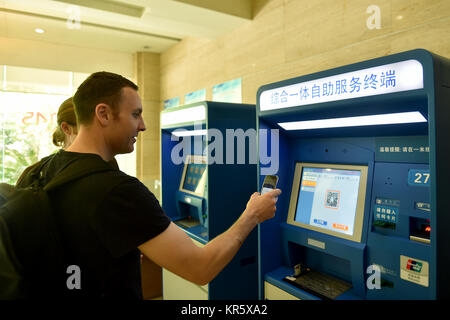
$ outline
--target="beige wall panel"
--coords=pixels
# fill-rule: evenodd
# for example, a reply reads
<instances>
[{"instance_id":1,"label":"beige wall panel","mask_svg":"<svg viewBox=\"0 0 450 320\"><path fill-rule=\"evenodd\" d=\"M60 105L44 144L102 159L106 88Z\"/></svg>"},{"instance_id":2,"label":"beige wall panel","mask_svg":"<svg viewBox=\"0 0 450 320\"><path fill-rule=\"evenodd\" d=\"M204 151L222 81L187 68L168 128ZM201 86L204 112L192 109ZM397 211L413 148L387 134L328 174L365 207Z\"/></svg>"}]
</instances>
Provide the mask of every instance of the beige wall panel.
<instances>
[{"instance_id":1,"label":"beige wall panel","mask_svg":"<svg viewBox=\"0 0 450 320\"><path fill-rule=\"evenodd\" d=\"M160 83L160 90L161 106L163 105L163 101L172 98L179 96L180 98L180 103L183 103L183 98L186 91L186 84L187 80L186 73L186 65L188 60L186 59L189 40L185 39L172 47L161 56L161 61L160 70L161 74Z\"/></svg>"},{"instance_id":2,"label":"beige wall panel","mask_svg":"<svg viewBox=\"0 0 450 320\"><path fill-rule=\"evenodd\" d=\"M159 176L160 168L160 139L158 135L157 137L151 136L150 138L146 132L140 134L140 136L137 145L136 161L137 161L136 172L137 177L141 179L145 176L150 174Z\"/></svg>"},{"instance_id":3,"label":"beige wall panel","mask_svg":"<svg viewBox=\"0 0 450 320\"><path fill-rule=\"evenodd\" d=\"M419 48L423 48L445 57L450 58L450 16L449 18L436 21L402 32L394 34L391 38L391 42L392 52L399 52Z\"/></svg>"},{"instance_id":4,"label":"beige wall panel","mask_svg":"<svg viewBox=\"0 0 450 320\"><path fill-rule=\"evenodd\" d=\"M342 36L341 40L345 44L357 42L385 35L392 32L392 19L391 10L392 0L340 0L344 6L344 18L342 22ZM371 10L367 12L367 8L374 5L379 8L380 18L380 29L369 27L375 13Z\"/></svg>"},{"instance_id":5,"label":"beige wall panel","mask_svg":"<svg viewBox=\"0 0 450 320\"><path fill-rule=\"evenodd\" d=\"M173 46L162 54L160 62L161 70L164 70L166 66L170 65L170 64L178 62L180 59L184 58L187 54L188 46L190 42L189 38L185 39Z\"/></svg>"},{"instance_id":6,"label":"beige wall panel","mask_svg":"<svg viewBox=\"0 0 450 320\"><path fill-rule=\"evenodd\" d=\"M189 93L186 89L187 75L186 77L187 67L187 59L183 58L176 62L161 68L161 101L179 96L180 98L180 103L183 103L184 99L184 94Z\"/></svg>"},{"instance_id":7,"label":"beige wall panel","mask_svg":"<svg viewBox=\"0 0 450 320\"><path fill-rule=\"evenodd\" d=\"M254 20L217 40L185 39L162 55L161 84L161 100L179 96L182 104L185 94L206 87L207 99L212 99L212 87L216 84L229 80L242 77L242 95L244 103L256 103L257 89L262 85L391 54L416 48L423 48L450 58L450 1L412 0L313 0L253 0ZM379 6L381 15L381 29L369 29L366 22L371 15L366 10L371 5ZM397 15L403 15L402 19L397 19Z\"/></svg>"},{"instance_id":8,"label":"beige wall panel","mask_svg":"<svg viewBox=\"0 0 450 320\"><path fill-rule=\"evenodd\" d=\"M248 75L244 76L242 80L242 102L250 104L256 104L256 96L258 88L263 85L266 84L286 79L285 75L287 72L285 65L282 65L277 67L273 67L264 71L258 72Z\"/></svg>"},{"instance_id":9,"label":"beige wall panel","mask_svg":"<svg viewBox=\"0 0 450 320\"><path fill-rule=\"evenodd\" d=\"M380 8L381 16L381 29L369 29L367 25L367 20L372 15L367 13L367 8L374 3L372 0L353 1L343 0L336 1L332 0L313 1L299 0L288 2L285 6L285 28L284 32L286 52L286 62L292 61L312 55L318 54L348 45L353 43L387 34L391 31L390 6L391 0L377 0L376 5Z\"/></svg>"},{"instance_id":10,"label":"beige wall panel","mask_svg":"<svg viewBox=\"0 0 450 320\"><path fill-rule=\"evenodd\" d=\"M147 89L146 87L149 85L159 85L160 71L160 54L142 52L138 52L135 57L136 61L136 72L138 76L138 81L141 87L143 87L139 89ZM159 91L158 94L152 98L155 99L155 97L159 97Z\"/></svg>"},{"instance_id":11,"label":"beige wall panel","mask_svg":"<svg viewBox=\"0 0 450 320\"><path fill-rule=\"evenodd\" d=\"M160 85L160 81L153 79L150 81L146 81L146 87L144 90L140 85L139 88L139 92L141 99L146 100L150 100L159 101L160 94L161 90ZM149 74L154 71L148 71L148 75ZM159 80L159 73L157 73L158 77Z\"/></svg>"},{"instance_id":12,"label":"beige wall panel","mask_svg":"<svg viewBox=\"0 0 450 320\"><path fill-rule=\"evenodd\" d=\"M159 181L160 179L160 174L158 169L157 173L154 169L153 172L148 172L144 173L140 179L147 187L151 191L153 192L158 199L160 199L159 196L160 190L159 192L159 187L157 188L155 188L155 181Z\"/></svg>"},{"instance_id":13,"label":"beige wall panel","mask_svg":"<svg viewBox=\"0 0 450 320\"><path fill-rule=\"evenodd\" d=\"M151 101L147 100L143 100L142 102L143 106L143 118L146 126L146 130L143 134L150 132L159 134L160 111L160 102L151 100ZM157 131L153 131L157 129L159 130Z\"/></svg>"},{"instance_id":14,"label":"beige wall panel","mask_svg":"<svg viewBox=\"0 0 450 320\"><path fill-rule=\"evenodd\" d=\"M186 79L185 88L187 93L208 87L212 84L220 83L225 80L229 80L227 76L227 72L225 67L224 52L224 46L222 41L210 41L212 42L205 43L203 47L195 52L194 51L186 64ZM184 93L183 95L183 102L184 100Z\"/></svg>"},{"instance_id":15,"label":"beige wall panel","mask_svg":"<svg viewBox=\"0 0 450 320\"><path fill-rule=\"evenodd\" d=\"M186 38L180 43L173 47L179 48L183 54L179 55L170 51L168 55L176 56L176 58L168 58L164 56L164 65L162 68L162 74L166 75L171 74L160 80L169 86L162 86L161 97L161 109L164 100L180 96L180 104L184 104L184 95L200 89L207 88L203 83L213 81L210 77L204 75L205 70L209 70L209 74L213 74L210 69L214 67L211 58L207 58L210 64L208 67L208 62L204 62L200 59L212 54L211 53L218 55L221 51L217 42L207 39ZM184 88L183 92L177 91L177 85L172 86L173 83L177 83ZM169 73L173 70L175 70L173 74ZM201 67L198 63L202 63Z\"/></svg>"},{"instance_id":16,"label":"beige wall panel","mask_svg":"<svg viewBox=\"0 0 450 320\"><path fill-rule=\"evenodd\" d=\"M149 171L155 174L159 175L159 143L155 145L153 141L156 139L159 141L159 125L160 95L160 80L161 76L160 71L160 55L155 53L139 52L135 54L135 71L143 108L143 116L146 127L146 131L140 133L136 145L136 176L142 180L145 174ZM148 152L154 153L158 162L154 162L149 163L146 156Z\"/></svg>"},{"instance_id":17,"label":"beige wall panel","mask_svg":"<svg viewBox=\"0 0 450 320\"><path fill-rule=\"evenodd\" d=\"M393 30L395 31L402 30L436 20L450 17L450 1L446 0L392 0L392 16Z\"/></svg>"},{"instance_id":18,"label":"beige wall panel","mask_svg":"<svg viewBox=\"0 0 450 320\"><path fill-rule=\"evenodd\" d=\"M379 57L404 51L419 48L424 48L437 54L448 57L450 56L450 40L442 41L450 32L450 19L446 19L404 32L378 37L374 39L361 42L321 54L312 56L266 70L266 71L253 74L244 78L243 83L243 101L246 103L256 103L256 92L261 85L309 74Z\"/></svg>"},{"instance_id":19,"label":"beige wall panel","mask_svg":"<svg viewBox=\"0 0 450 320\"><path fill-rule=\"evenodd\" d=\"M159 147L160 133L159 126L148 124L147 125L148 129L144 132L140 133L143 144L145 147L143 151L143 156L145 156L149 153L156 154L154 153L159 153ZM150 169L154 169L148 162L144 162L145 167L144 168L145 170ZM157 143L154 142L156 141Z\"/></svg>"},{"instance_id":20,"label":"beige wall panel","mask_svg":"<svg viewBox=\"0 0 450 320\"><path fill-rule=\"evenodd\" d=\"M187 38L188 42L187 52L185 52L189 55L194 55L197 53L201 53L202 51L206 51L207 45L215 42L215 40L207 39L194 38L190 37L192 38Z\"/></svg>"},{"instance_id":21,"label":"beige wall panel","mask_svg":"<svg viewBox=\"0 0 450 320\"><path fill-rule=\"evenodd\" d=\"M244 26L224 37L225 46L224 57L221 59L226 59L225 69L231 79L241 77L244 75L269 68L275 65L284 63L285 59L284 54L283 31L283 7L277 7L253 22Z\"/></svg>"},{"instance_id":22,"label":"beige wall panel","mask_svg":"<svg viewBox=\"0 0 450 320\"><path fill-rule=\"evenodd\" d=\"M390 54L390 42L388 38L384 37L380 37L374 39L363 41L320 54L321 55L316 55L290 63L286 76L292 75L297 71L302 71L301 75L313 73L338 67Z\"/></svg>"},{"instance_id":23,"label":"beige wall panel","mask_svg":"<svg viewBox=\"0 0 450 320\"><path fill-rule=\"evenodd\" d=\"M158 112L158 117L149 117L145 120L146 130L145 132L141 133L144 139L154 138L158 138L160 135L160 126L159 111L155 111L155 113Z\"/></svg>"},{"instance_id":24,"label":"beige wall panel","mask_svg":"<svg viewBox=\"0 0 450 320\"><path fill-rule=\"evenodd\" d=\"M299 0L287 2L284 7L285 21L284 37L286 52L286 61L291 61L330 50L344 43L342 26L344 19L344 6L342 1L335 1L331 0L325 1L315 1ZM347 37L346 41L350 41Z\"/></svg>"},{"instance_id":25,"label":"beige wall panel","mask_svg":"<svg viewBox=\"0 0 450 320\"><path fill-rule=\"evenodd\" d=\"M145 71L142 76L143 77L142 81L144 82L145 86L139 85L139 91L142 100L152 100L159 101L161 88L160 87L160 70L158 66L146 66Z\"/></svg>"},{"instance_id":26,"label":"beige wall panel","mask_svg":"<svg viewBox=\"0 0 450 320\"><path fill-rule=\"evenodd\" d=\"M160 166L160 153L159 148L160 140L157 138L145 139L144 137L143 142L145 147L143 148L142 153L143 160L145 164L143 170L142 175L148 175L159 174Z\"/></svg>"},{"instance_id":27,"label":"beige wall panel","mask_svg":"<svg viewBox=\"0 0 450 320\"><path fill-rule=\"evenodd\" d=\"M156 175L142 175L144 176L140 179L143 184L152 192L160 203L161 203L161 186L160 188L159 184L157 188L155 188L155 181L158 180L159 182L160 178L159 174Z\"/></svg>"},{"instance_id":28,"label":"beige wall panel","mask_svg":"<svg viewBox=\"0 0 450 320\"><path fill-rule=\"evenodd\" d=\"M159 144L154 145L153 142L155 141L159 141L160 137L159 128L159 126L154 126L147 124L148 129L144 132L140 133L145 149L153 153L159 152ZM148 163L144 162L145 168L149 167L148 166ZM145 155L145 151L144 149L144 153Z\"/></svg>"},{"instance_id":29,"label":"beige wall panel","mask_svg":"<svg viewBox=\"0 0 450 320\"><path fill-rule=\"evenodd\" d=\"M142 149L143 150L142 140L140 136L139 135L135 144L136 156L136 176L138 179L142 179L143 167L144 163L143 165Z\"/></svg>"},{"instance_id":30,"label":"beige wall panel","mask_svg":"<svg viewBox=\"0 0 450 320\"><path fill-rule=\"evenodd\" d=\"M159 123L160 105L160 55L152 53L143 53L141 52L136 54L135 59L136 65L135 65L140 95L142 100L143 110L143 118L146 126L146 130L140 133L137 143L137 147L136 158L137 162L136 169L137 177L142 180L150 173L159 176L160 166L160 149L159 145L160 137ZM154 187L154 182L149 184L149 187ZM150 154L154 155L151 157L147 156Z\"/></svg>"},{"instance_id":31,"label":"beige wall panel","mask_svg":"<svg viewBox=\"0 0 450 320\"><path fill-rule=\"evenodd\" d=\"M159 143L160 145L159 137L151 137L147 136L147 137L143 135L142 138L143 142L152 148L145 148L143 151L143 156L146 157L147 157L156 153L156 152L159 153ZM153 160L151 161L157 160L159 163L159 159L157 158L149 158ZM154 146L156 150L152 150L152 149ZM145 173L143 174L149 174L147 173L149 172Z\"/></svg>"}]
</instances>

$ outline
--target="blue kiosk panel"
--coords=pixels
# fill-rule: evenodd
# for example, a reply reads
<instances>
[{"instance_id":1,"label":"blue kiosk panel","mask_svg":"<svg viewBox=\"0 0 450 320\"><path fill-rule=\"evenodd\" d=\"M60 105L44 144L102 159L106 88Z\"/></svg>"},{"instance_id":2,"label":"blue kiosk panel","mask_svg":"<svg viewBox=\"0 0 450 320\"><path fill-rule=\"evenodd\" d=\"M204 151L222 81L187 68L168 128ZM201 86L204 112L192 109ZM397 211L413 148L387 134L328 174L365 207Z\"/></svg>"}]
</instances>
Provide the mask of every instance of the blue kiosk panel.
<instances>
[{"instance_id":1,"label":"blue kiosk panel","mask_svg":"<svg viewBox=\"0 0 450 320\"><path fill-rule=\"evenodd\" d=\"M256 116L255 105L238 104L207 101L166 109L161 114L161 150L162 206L167 215L191 237L203 245L228 229L239 217L245 209L248 200L257 187L256 140ZM227 266L208 286L208 299L258 299L257 261L258 246L257 230L255 229L249 236L235 257Z\"/></svg>"},{"instance_id":2,"label":"blue kiosk panel","mask_svg":"<svg viewBox=\"0 0 450 320\"><path fill-rule=\"evenodd\" d=\"M276 218L261 224L259 228L259 249L260 253L259 276L260 299L265 298L264 281L302 299L432 299L448 297L450 282L446 268L450 255L445 246L449 241L450 216L446 214L445 196L448 192L449 156L445 151L450 147L450 117L448 103L450 96L450 64L449 60L418 49L262 86L258 91L257 104L260 155L259 180L260 186L265 174L277 174L279 178L278 186L284 191L278 201ZM267 157L268 150L278 154L278 165L272 168L262 160Z\"/></svg>"}]
</instances>

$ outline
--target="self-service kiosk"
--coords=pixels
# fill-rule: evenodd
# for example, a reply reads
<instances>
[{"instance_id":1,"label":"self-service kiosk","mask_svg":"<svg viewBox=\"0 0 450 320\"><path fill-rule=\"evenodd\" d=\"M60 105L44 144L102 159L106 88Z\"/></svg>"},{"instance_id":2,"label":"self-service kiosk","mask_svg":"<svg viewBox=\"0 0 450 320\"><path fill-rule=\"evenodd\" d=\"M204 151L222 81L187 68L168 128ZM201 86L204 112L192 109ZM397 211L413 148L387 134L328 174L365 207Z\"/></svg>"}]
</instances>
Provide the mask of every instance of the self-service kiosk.
<instances>
[{"instance_id":1,"label":"self-service kiosk","mask_svg":"<svg viewBox=\"0 0 450 320\"><path fill-rule=\"evenodd\" d=\"M256 116L255 105L239 104L206 101L167 109L161 112L161 163L162 207L171 220L185 231L198 246L202 246L228 229L239 217L245 209L251 194L257 190L256 138ZM235 257L215 279L205 286L201 287L182 279L167 270L163 270L163 299L258 299L257 247L258 243L256 228L249 236Z\"/></svg>"},{"instance_id":2,"label":"self-service kiosk","mask_svg":"<svg viewBox=\"0 0 450 320\"><path fill-rule=\"evenodd\" d=\"M261 224L259 230L260 254L259 277L260 299L432 299L448 297L450 290L450 278L447 268L450 261L450 217L448 213L450 134L450 60L419 49L354 64L262 86L257 95L258 132L266 132L263 139L259 138L260 150L274 150L273 145L277 143L279 164L277 172L262 164L259 168L259 185L263 181L265 173L279 175L278 186L284 191L278 200L276 217Z\"/></svg>"}]
</instances>

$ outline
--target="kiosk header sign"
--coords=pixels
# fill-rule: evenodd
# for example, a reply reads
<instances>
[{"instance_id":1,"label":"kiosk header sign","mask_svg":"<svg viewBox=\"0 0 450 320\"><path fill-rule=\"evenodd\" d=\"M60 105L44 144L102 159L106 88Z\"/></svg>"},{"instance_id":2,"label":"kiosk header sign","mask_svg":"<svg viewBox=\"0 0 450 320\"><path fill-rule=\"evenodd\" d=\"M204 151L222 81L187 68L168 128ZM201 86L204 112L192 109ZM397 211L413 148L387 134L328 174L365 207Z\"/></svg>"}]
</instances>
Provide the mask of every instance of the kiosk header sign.
<instances>
[{"instance_id":1,"label":"kiosk header sign","mask_svg":"<svg viewBox=\"0 0 450 320\"><path fill-rule=\"evenodd\" d=\"M260 110L265 111L312 104L385 94L418 89L423 89L423 68L421 63L415 59L355 71L322 78L273 89L263 91L260 96Z\"/></svg>"}]
</instances>

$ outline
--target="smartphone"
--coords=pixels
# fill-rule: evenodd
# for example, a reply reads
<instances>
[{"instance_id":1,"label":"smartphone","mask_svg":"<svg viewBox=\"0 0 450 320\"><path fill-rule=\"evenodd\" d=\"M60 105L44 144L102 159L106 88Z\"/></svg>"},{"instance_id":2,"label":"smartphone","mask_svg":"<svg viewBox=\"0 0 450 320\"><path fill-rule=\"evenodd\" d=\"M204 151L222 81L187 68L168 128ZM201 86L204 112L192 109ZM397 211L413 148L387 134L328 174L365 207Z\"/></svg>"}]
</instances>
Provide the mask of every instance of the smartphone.
<instances>
[{"instance_id":1,"label":"smartphone","mask_svg":"<svg viewBox=\"0 0 450 320\"><path fill-rule=\"evenodd\" d=\"M278 176L274 175L268 175L266 176L265 176L261 192L261 196L262 195L275 189L278 181Z\"/></svg>"}]
</instances>

